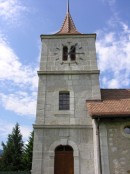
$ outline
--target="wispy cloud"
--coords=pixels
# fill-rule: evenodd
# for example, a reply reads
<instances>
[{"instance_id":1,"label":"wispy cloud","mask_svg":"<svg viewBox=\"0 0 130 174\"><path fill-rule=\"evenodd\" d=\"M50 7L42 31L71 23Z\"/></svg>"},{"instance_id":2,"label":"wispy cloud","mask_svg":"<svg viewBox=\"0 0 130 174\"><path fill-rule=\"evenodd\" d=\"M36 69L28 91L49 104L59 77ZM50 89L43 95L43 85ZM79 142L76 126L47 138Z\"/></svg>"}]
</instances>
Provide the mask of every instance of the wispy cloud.
<instances>
[{"instance_id":1,"label":"wispy cloud","mask_svg":"<svg viewBox=\"0 0 130 174\"><path fill-rule=\"evenodd\" d=\"M11 134L11 131L14 125L5 121L4 121L0 119L0 133L2 137L4 137L8 135L10 132Z\"/></svg>"},{"instance_id":2,"label":"wispy cloud","mask_svg":"<svg viewBox=\"0 0 130 174\"><path fill-rule=\"evenodd\" d=\"M130 34L130 30L129 26L125 23L124 23L120 17L119 12L117 6L117 0L101 0L108 5L112 13L111 14L110 18L107 23L107 27L102 30L98 31L97 49L98 59L99 68L101 71L101 75L100 79L101 83L101 87L106 88L129 88L130 84Z\"/></svg>"},{"instance_id":3,"label":"wispy cloud","mask_svg":"<svg viewBox=\"0 0 130 174\"><path fill-rule=\"evenodd\" d=\"M0 48L1 52L0 57L0 80L10 80L14 82L16 84L20 85L25 84L32 85L34 88L37 87L36 69L32 69L32 67L25 65L27 66L22 65L22 64L19 60L19 59L4 37L0 37Z\"/></svg>"},{"instance_id":4,"label":"wispy cloud","mask_svg":"<svg viewBox=\"0 0 130 174\"><path fill-rule=\"evenodd\" d=\"M28 12L28 8L25 6L23 4L21 0L0 0L0 16L9 23L19 22L18 21L20 20L22 12L23 14L25 14L23 13Z\"/></svg>"},{"instance_id":5,"label":"wispy cloud","mask_svg":"<svg viewBox=\"0 0 130 174\"><path fill-rule=\"evenodd\" d=\"M0 100L2 104L5 109L10 110L22 115L35 115L36 101L37 81L37 76L36 72L37 68L36 67L34 68L30 66L24 65L20 62L20 60L10 46L6 39L3 35L0 35L0 48L1 52L0 57L0 81L1 87Z\"/></svg>"},{"instance_id":6,"label":"wispy cloud","mask_svg":"<svg viewBox=\"0 0 130 174\"><path fill-rule=\"evenodd\" d=\"M127 25L122 22L123 23L119 23L120 28L117 29L119 29L117 33L116 32L109 29L109 30L100 31L98 32L97 51L98 56L99 68L101 71L101 85L102 87L115 88L125 88L129 86L130 86L130 40L130 29Z\"/></svg>"},{"instance_id":7,"label":"wispy cloud","mask_svg":"<svg viewBox=\"0 0 130 174\"><path fill-rule=\"evenodd\" d=\"M117 0L101 0L102 2L107 4L111 7L113 8L113 6L115 6Z\"/></svg>"},{"instance_id":8,"label":"wispy cloud","mask_svg":"<svg viewBox=\"0 0 130 174\"><path fill-rule=\"evenodd\" d=\"M27 94L29 93L22 94L21 91L19 94L18 92L14 94L4 94L0 93L0 96L2 104L6 110L10 110L15 112L16 113L20 115L26 115L30 116L31 115L35 115L36 111L36 93L32 94L32 93Z\"/></svg>"}]
</instances>

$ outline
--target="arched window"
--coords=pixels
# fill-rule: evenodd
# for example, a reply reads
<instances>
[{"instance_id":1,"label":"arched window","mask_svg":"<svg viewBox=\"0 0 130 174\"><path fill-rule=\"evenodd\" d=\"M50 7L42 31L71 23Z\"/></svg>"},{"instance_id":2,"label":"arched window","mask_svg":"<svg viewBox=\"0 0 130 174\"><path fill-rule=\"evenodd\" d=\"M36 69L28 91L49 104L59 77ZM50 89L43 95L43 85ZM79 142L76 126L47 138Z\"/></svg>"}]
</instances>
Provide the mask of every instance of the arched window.
<instances>
[{"instance_id":1,"label":"arched window","mask_svg":"<svg viewBox=\"0 0 130 174\"><path fill-rule=\"evenodd\" d=\"M63 48L63 61L67 61L68 57L68 48L69 47L65 46Z\"/></svg>"},{"instance_id":2,"label":"arched window","mask_svg":"<svg viewBox=\"0 0 130 174\"><path fill-rule=\"evenodd\" d=\"M62 91L60 92L59 93L59 110L69 110L70 108L70 93L67 91Z\"/></svg>"},{"instance_id":3,"label":"arched window","mask_svg":"<svg viewBox=\"0 0 130 174\"><path fill-rule=\"evenodd\" d=\"M76 59L76 47L75 46L71 46L70 51L70 57L71 61L75 61Z\"/></svg>"}]
</instances>

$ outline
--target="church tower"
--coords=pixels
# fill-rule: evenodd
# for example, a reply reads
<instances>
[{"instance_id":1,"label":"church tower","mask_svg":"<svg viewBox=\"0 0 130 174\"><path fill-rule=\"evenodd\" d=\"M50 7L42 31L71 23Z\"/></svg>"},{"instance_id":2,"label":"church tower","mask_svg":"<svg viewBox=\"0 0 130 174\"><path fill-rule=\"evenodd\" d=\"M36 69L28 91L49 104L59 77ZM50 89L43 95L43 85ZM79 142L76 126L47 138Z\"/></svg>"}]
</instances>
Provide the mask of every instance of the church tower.
<instances>
[{"instance_id":1,"label":"church tower","mask_svg":"<svg viewBox=\"0 0 130 174\"><path fill-rule=\"evenodd\" d=\"M69 0L68 2L67 12L62 27L56 34L50 35L41 35L42 49L41 55L40 68L38 72L39 80L36 120L34 127L34 146L33 155L32 174L94 174L97 168L95 170L96 162L96 155L95 148L96 146L93 134L93 129L92 120L88 112L86 105L86 100L100 100L99 71L97 67L95 42L96 38L96 34L82 34L78 32L71 16L69 6Z\"/></svg>"}]
</instances>

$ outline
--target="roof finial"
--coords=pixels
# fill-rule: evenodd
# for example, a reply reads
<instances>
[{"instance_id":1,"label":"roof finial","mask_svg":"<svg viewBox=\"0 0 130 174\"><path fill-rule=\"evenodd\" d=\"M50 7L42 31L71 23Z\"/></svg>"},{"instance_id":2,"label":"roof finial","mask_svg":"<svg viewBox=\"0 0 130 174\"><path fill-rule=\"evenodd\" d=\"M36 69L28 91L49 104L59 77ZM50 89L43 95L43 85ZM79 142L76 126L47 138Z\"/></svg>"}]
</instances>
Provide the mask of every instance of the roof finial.
<instances>
[{"instance_id":1,"label":"roof finial","mask_svg":"<svg viewBox=\"0 0 130 174\"><path fill-rule=\"evenodd\" d=\"M69 6L69 0L68 0L67 7L67 13L71 12L70 11Z\"/></svg>"}]
</instances>

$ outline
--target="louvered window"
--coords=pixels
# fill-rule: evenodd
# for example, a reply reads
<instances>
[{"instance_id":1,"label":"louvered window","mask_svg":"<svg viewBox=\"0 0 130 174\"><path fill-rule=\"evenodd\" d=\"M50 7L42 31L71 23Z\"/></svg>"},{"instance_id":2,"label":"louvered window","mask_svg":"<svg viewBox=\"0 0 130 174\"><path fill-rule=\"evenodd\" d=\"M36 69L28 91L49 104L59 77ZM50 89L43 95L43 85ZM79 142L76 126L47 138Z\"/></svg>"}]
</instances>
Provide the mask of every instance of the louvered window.
<instances>
[{"instance_id":1,"label":"louvered window","mask_svg":"<svg viewBox=\"0 0 130 174\"><path fill-rule=\"evenodd\" d=\"M63 61L67 61L68 57L68 48L69 47L65 46L63 48Z\"/></svg>"},{"instance_id":2,"label":"louvered window","mask_svg":"<svg viewBox=\"0 0 130 174\"><path fill-rule=\"evenodd\" d=\"M75 46L71 46L70 53L70 57L71 61L75 61L76 59L76 47Z\"/></svg>"}]
</instances>

